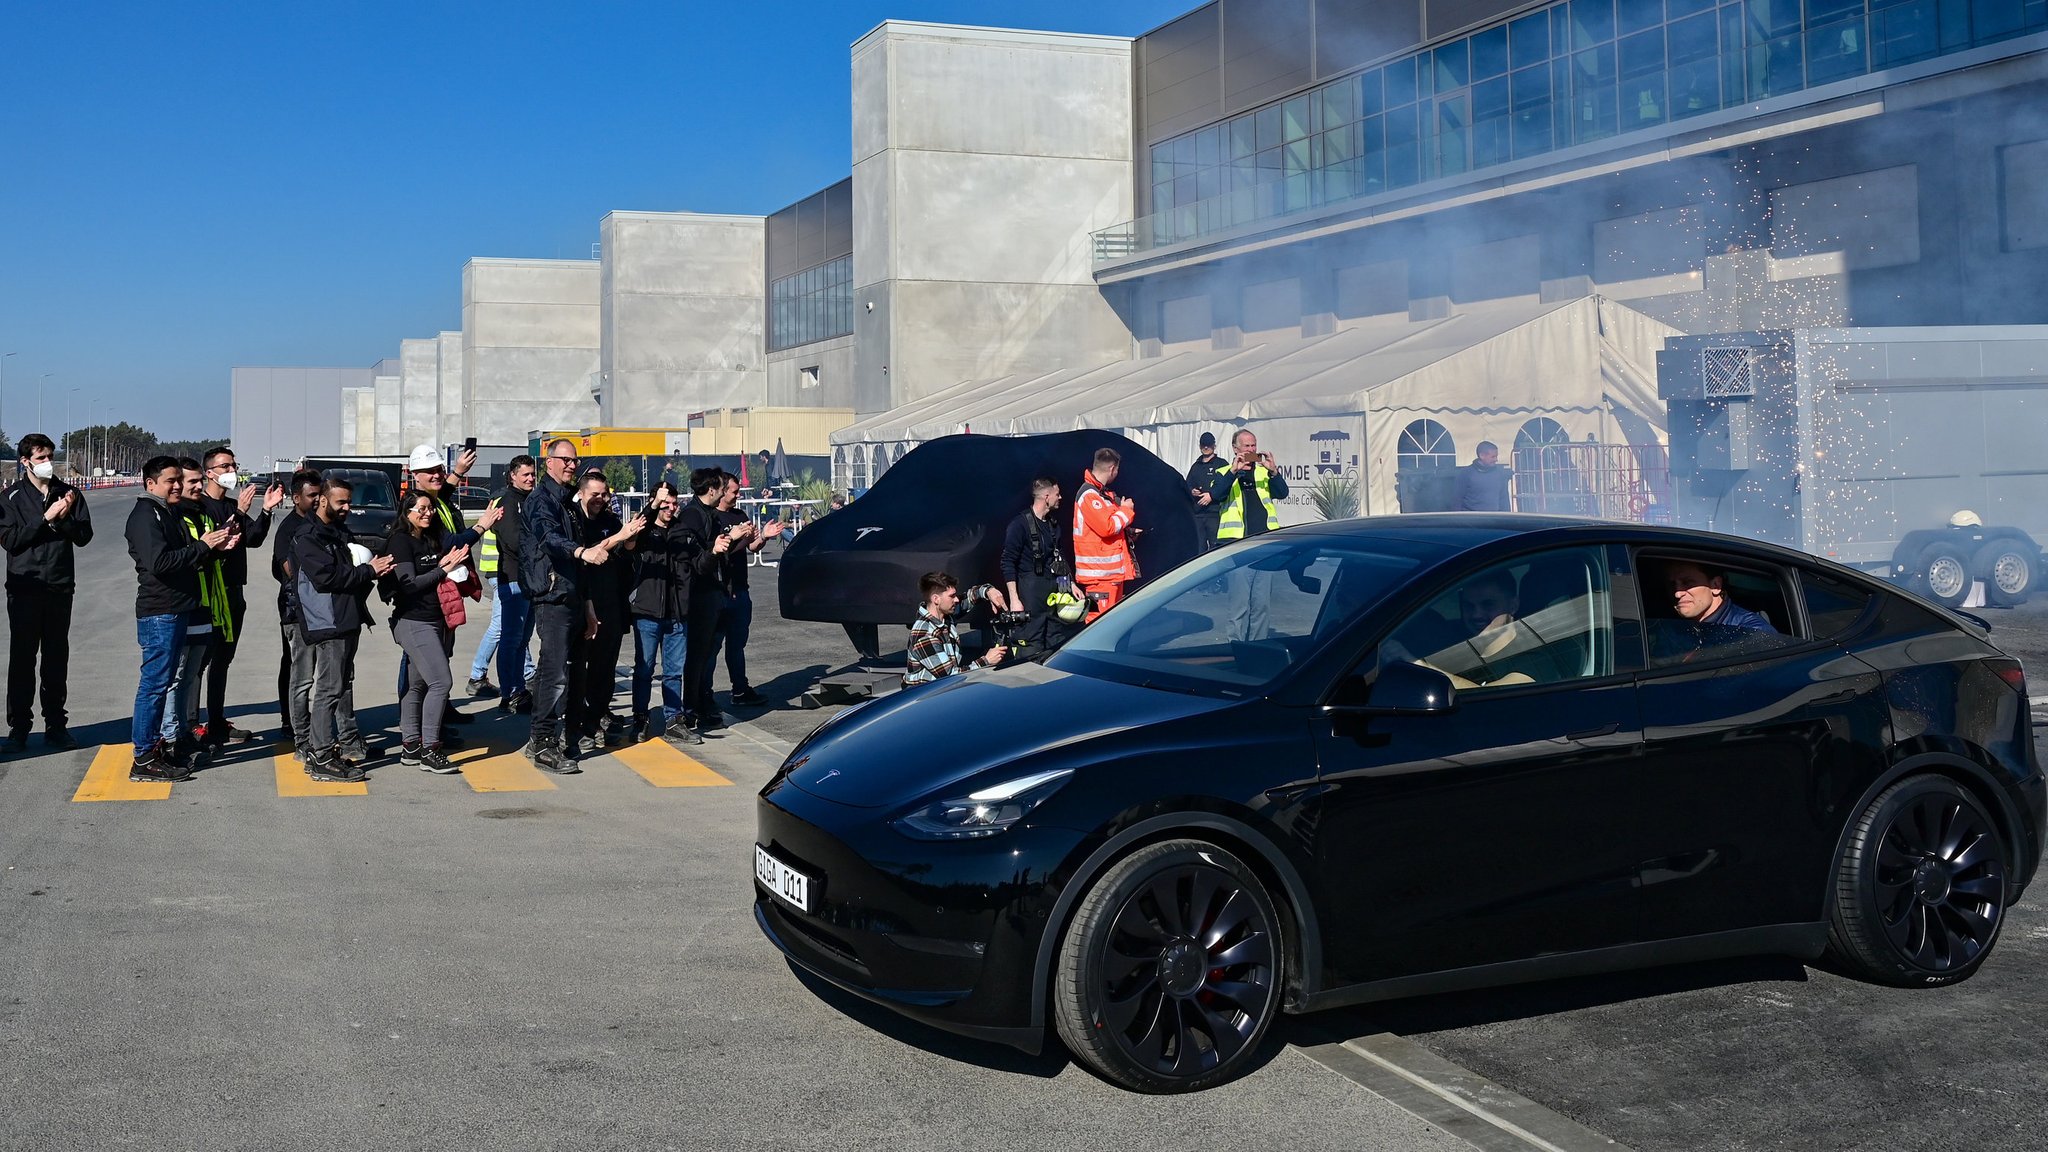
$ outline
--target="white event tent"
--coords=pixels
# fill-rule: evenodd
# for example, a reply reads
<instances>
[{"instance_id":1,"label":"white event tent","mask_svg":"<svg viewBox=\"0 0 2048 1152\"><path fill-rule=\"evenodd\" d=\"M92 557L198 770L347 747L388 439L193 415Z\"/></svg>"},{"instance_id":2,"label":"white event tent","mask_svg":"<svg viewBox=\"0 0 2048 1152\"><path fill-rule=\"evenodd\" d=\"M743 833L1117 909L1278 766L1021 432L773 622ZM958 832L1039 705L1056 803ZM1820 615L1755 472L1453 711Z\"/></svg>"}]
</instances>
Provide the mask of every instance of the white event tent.
<instances>
[{"instance_id":1,"label":"white event tent","mask_svg":"<svg viewBox=\"0 0 2048 1152\"><path fill-rule=\"evenodd\" d=\"M916 402L862 419L832 434L834 487L861 490L916 444L954 434L1026 435L1092 428L1116 430L1172 463L1193 461L1201 432L1214 432L1222 445L1238 426L1253 429L1295 486L1281 517L1290 524L1315 518L1307 490L1326 476L1358 478L1363 515L1397 512L1395 477L1402 465L1467 463L1480 440L1493 440L1506 458L1517 443L1662 444L1666 417L1654 383L1655 352L1678 330L1599 296L1564 301L1494 304L1422 321L1393 316L1310 337L1249 338L1242 348L1190 351L1108 365L957 383Z\"/></svg>"}]
</instances>

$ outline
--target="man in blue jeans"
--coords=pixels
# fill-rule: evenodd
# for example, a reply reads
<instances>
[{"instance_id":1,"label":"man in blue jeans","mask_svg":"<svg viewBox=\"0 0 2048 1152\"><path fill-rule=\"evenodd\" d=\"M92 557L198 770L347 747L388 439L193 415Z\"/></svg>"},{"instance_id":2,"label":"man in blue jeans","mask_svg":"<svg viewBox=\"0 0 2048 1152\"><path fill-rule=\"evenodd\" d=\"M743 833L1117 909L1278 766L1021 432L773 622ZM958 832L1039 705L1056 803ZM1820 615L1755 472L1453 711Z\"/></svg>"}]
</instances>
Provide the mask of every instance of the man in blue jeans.
<instances>
[{"instance_id":1,"label":"man in blue jeans","mask_svg":"<svg viewBox=\"0 0 2048 1152\"><path fill-rule=\"evenodd\" d=\"M488 671L495 655L501 689L500 708L507 713L530 710L532 698L525 685L533 677L536 665L530 650L533 627L530 600L521 583L521 542L525 500L537 481L537 465L531 456L519 455L510 462L507 473L508 486L492 497L491 506L505 509L485 540L486 555L494 551L495 575L486 568L486 579L493 579L495 602L492 619L471 667L468 688L473 698L488 698L482 690L489 687Z\"/></svg>"},{"instance_id":2,"label":"man in blue jeans","mask_svg":"<svg viewBox=\"0 0 2048 1152\"><path fill-rule=\"evenodd\" d=\"M228 546L229 528L216 528L195 538L189 533L175 504L181 499L182 470L176 457L152 457L143 468L144 489L129 516L124 534L137 572L137 639L143 656L131 727L134 760L130 779L175 781L189 778L189 769L168 757L160 739L176 660L183 652L188 618L202 609L200 573L211 558Z\"/></svg>"},{"instance_id":3,"label":"man in blue jeans","mask_svg":"<svg viewBox=\"0 0 2048 1152\"><path fill-rule=\"evenodd\" d=\"M630 738L637 743L649 735L652 680L657 657L662 667L663 738L675 744L703 744L703 737L684 723L683 691L691 586L700 571L708 569L711 560L698 537L674 524L681 503L675 486L664 482L651 495L646 509L652 520L640 537L632 559L637 566L629 600L635 639L635 665L632 686L633 721Z\"/></svg>"}]
</instances>

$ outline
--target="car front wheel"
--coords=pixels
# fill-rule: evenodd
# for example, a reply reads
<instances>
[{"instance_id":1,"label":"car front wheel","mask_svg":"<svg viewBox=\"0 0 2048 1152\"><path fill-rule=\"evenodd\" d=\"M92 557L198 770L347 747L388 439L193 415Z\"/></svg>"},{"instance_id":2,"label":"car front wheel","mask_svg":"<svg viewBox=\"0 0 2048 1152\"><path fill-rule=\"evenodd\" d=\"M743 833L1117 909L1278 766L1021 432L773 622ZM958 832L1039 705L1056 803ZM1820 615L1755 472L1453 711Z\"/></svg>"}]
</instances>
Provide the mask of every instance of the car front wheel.
<instances>
[{"instance_id":1,"label":"car front wheel","mask_svg":"<svg viewBox=\"0 0 2048 1152\"><path fill-rule=\"evenodd\" d=\"M1999 934L2008 897L2006 850L1993 820L1973 795L1947 777L1912 776L1883 791L1857 818L1838 864L1829 949L1860 977L1899 986L1940 986L1966 979L1984 962Z\"/></svg>"},{"instance_id":2,"label":"car front wheel","mask_svg":"<svg viewBox=\"0 0 2048 1152\"><path fill-rule=\"evenodd\" d=\"M1253 1057L1279 1008L1285 956L1278 911L1262 883L1242 861L1216 845L1194 840L1175 840L1147 846L1112 865L1083 895L1060 948L1054 991L1054 1024L1070 1052L1105 1078L1139 1092L1170 1093L1200 1090L1233 1078Z\"/></svg>"}]
</instances>

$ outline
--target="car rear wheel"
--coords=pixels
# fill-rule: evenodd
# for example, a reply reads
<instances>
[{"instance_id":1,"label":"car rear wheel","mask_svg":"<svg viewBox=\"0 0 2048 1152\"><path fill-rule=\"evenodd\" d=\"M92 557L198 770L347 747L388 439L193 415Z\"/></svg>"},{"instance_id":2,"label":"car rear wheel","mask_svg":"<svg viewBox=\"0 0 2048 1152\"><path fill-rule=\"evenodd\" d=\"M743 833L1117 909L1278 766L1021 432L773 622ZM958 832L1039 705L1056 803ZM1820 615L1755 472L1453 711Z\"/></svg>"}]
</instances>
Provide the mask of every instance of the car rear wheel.
<instances>
[{"instance_id":1,"label":"car rear wheel","mask_svg":"<svg viewBox=\"0 0 2048 1152\"><path fill-rule=\"evenodd\" d=\"M1138 1092L1169 1093L1201 1090L1229 1079L1246 1067L1279 1010L1285 953L1276 906L1256 875L1234 855L1206 841L1176 840L1145 847L1111 866L1082 897L1060 948L1054 990L1054 1024L1070 1052L1105 1078Z\"/></svg>"},{"instance_id":2,"label":"car rear wheel","mask_svg":"<svg viewBox=\"0 0 2048 1152\"><path fill-rule=\"evenodd\" d=\"M1970 593L1972 581L1968 559L1961 550L1951 544L1937 543L1929 546L1921 552L1915 564L1917 589L1939 604L1951 608L1960 607Z\"/></svg>"},{"instance_id":3,"label":"car rear wheel","mask_svg":"<svg viewBox=\"0 0 2048 1152\"><path fill-rule=\"evenodd\" d=\"M1999 935L2007 900L2007 851L1990 815L1968 791L1943 776L1912 776L1880 793L1856 820L1836 870L1835 902L1829 941L1831 951L1860 977L1897 986L1940 986L1964 980L1982 964Z\"/></svg>"},{"instance_id":4,"label":"car rear wheel","mask_svg":"<svg viewBox=\"0 0 2048 1152\"><path fill-rule=\"evenodd\" d=\"M2017 606L2026 602L2030 595L2035 581L2038 554L2029 545L2016 540L1997 540L1977 552L1974 569L1986 585L1987 601L2002 606Z\"/></svg>"}]
</instances>

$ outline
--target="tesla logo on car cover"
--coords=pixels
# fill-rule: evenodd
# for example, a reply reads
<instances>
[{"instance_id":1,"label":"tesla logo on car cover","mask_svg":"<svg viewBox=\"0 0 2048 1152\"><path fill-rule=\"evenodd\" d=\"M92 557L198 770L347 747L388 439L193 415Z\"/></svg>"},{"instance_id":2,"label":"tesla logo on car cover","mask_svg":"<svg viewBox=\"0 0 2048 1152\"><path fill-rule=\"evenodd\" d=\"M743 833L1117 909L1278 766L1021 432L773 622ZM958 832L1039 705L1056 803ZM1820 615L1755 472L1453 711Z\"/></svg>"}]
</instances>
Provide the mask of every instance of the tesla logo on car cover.
<instances>
[{"instance_id":1,"label":"tesla logo on car cover","mask_svg":"<svg viewBox=\"0 0 2048 1152\"><path fill-rule=\"evenodd\" d=\"M856 542L864 538L868 535L883 530L879 527L861 527L856 530Z\"/></svg>"}]
</instances>

